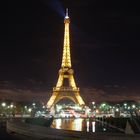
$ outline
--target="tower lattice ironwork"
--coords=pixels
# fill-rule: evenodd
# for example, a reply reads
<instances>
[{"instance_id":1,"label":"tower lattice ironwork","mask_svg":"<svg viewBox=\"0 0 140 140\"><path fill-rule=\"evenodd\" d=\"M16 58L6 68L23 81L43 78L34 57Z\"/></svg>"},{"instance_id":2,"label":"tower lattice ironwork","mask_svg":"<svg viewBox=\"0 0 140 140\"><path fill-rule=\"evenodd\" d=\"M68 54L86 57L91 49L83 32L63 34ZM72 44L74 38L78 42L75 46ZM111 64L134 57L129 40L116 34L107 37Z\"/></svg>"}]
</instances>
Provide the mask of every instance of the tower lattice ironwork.
<instances>
[{"instance_id":1,"label":"tower lattice ironwork","mask_svg":"<svg viewBox=\"0 0 140 140\"><path fill-rule=\"evenodd\" d=\"M74 78L74 72L72 68L71 61L70 48L70 44L69 29L70 19L68 15L68 9L66 9L66 15L64 19L65 28L64 33L64 44L63 49L62 62L61 67L59 71L59 77L56 85L53 89L53 93L49 100L47 104L47 107L50 108L54 105L60 100L64 98L68 98L70 99L77 104L81 105L85 105L85 104L79 92L80 92L79 88L76 85Z\"/></svg>"}]
</instances>

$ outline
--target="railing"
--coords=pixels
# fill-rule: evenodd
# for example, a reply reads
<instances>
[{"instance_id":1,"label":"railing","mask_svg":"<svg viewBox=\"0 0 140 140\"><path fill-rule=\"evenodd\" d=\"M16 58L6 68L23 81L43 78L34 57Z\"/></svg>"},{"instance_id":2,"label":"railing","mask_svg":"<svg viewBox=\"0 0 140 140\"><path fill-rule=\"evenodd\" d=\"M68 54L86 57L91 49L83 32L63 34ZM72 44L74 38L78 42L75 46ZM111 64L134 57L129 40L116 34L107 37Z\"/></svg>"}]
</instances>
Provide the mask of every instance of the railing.
<instances>
[{"instance_id":1,"label":"railing","mask_svg":"<svg viewBox=\"0 0 140 140\"><path fill-rule=\"evenodd\" d=\"M79 88L75 87L76 88L70 87L55 87L54 86L53 91L79 91Z\"/></svg>"},{"instance_id":2,"label":"railing","mask_svg":"<svg viewBox=\"0 0 140 140\"><path fill-rule=\"evenodd\" d=\"M132 127L135 127L133 128L135 132L140 133L140 116L138 116L137 112L132 110L130 110L131 120L130 121L132 125Z\"/></svg>"}]
</instances>

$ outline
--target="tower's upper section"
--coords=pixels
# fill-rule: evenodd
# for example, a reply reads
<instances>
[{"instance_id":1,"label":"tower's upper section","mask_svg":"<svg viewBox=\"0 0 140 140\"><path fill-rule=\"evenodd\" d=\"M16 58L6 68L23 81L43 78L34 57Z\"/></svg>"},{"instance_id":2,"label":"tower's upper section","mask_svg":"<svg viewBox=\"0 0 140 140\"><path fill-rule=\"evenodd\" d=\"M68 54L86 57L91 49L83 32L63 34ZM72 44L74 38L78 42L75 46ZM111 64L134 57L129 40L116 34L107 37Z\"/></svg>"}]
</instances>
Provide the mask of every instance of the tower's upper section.
<instances>
[{"instance_id":1,"label":"tower's upper section","mask_svg":"<svg viewBox=\"0 0 140 140\"><path fill-rule=\"evenodd\" d=\"M63 67L67 68L71 68L71 62L70 47L70 42L69 27L70 19L68 15L68 9L66 9L66 15L64 19L65 28L64 33L64 42L63 51L62 62L61 67L62 67L65 68Z\"/></svg>"}]
</instances>

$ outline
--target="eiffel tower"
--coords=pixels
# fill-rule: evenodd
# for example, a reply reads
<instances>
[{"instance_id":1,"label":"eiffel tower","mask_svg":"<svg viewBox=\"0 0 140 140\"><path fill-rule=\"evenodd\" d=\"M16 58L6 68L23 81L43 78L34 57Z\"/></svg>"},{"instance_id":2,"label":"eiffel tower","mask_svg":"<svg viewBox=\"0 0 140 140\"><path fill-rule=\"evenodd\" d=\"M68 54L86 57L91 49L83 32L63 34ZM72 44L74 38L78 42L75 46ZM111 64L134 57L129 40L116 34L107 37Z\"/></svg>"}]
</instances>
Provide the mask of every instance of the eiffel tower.
<instances>
[{"instance_id":1,"label":"eiffel tower","mask_svg":"<svg viewBox=\"0 0 140 140\"><path fill-rule=\"evenodd\" d=\"M65 28L64 33L64 44L63 49L62 62L61 67L59 71L59 77L57 82L56 87L53 88L53 93L49 100L47 104L47 107L50 108L54 105L59 101L64 98L68 98L74 102L75 104L84 105L86 105L85 104L79 92L80 92L79 88L76 85L74 78L74 72L72 68L71 62L70 47L69 30L70 19L68 15L68 9L66 9L66 15L64 19Z\"/></svg>"}]
</instances>

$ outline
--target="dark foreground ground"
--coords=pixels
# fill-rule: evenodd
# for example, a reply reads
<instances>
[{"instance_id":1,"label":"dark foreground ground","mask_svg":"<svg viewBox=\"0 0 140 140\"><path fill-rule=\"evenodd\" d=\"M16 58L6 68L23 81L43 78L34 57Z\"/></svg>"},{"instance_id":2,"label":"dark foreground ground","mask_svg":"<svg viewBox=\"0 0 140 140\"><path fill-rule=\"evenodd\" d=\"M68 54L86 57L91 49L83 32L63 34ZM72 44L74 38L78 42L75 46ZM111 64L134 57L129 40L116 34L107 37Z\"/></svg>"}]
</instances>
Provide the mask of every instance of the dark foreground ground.
<instances>
[{"instance_id":1,"label":"dark foreground ground","mask_svg":"<svg viewBox=\"0 0 140 140\"><path fill-rule=\"evenodd\" d=\"M1 122L0 125L0 140L16 140L18 139L14 138L8 134L7 135L6 128L6 122Z\"/></svg>"}]
</instances>

